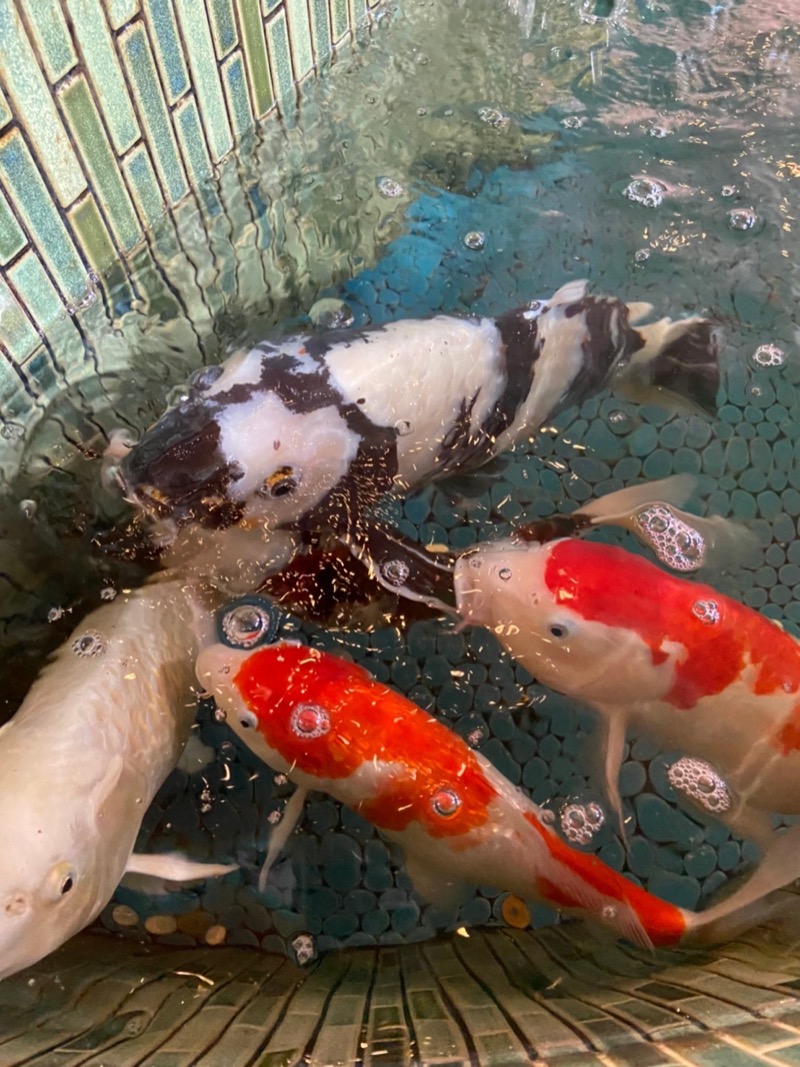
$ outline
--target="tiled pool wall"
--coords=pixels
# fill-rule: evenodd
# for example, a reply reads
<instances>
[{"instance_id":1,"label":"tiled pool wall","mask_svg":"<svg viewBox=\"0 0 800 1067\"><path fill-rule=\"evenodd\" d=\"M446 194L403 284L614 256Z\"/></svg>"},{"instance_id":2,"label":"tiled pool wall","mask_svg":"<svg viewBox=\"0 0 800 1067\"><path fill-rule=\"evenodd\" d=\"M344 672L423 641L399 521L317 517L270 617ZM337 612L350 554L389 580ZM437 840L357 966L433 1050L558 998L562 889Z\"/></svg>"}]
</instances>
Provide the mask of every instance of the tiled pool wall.
<instances>
[{"instance_id":1,"label":"tiled pool wall","mask_svg":"<svg viewBox=\"0 0 800 1067\"><path fill-rule=\"evenodd\" d=\"M130 261L145 249L145 235L170 208L178 209L231 152L235 143L270 113L292 109L298 84L323 69L340 46L369 21L380 0L0 0L0 405L7 419L50 390L56 376L69 377L70 365L86 360L82 321L106 279L105 292L125 290L120 261Z\"/></svg>"}]
</instances>

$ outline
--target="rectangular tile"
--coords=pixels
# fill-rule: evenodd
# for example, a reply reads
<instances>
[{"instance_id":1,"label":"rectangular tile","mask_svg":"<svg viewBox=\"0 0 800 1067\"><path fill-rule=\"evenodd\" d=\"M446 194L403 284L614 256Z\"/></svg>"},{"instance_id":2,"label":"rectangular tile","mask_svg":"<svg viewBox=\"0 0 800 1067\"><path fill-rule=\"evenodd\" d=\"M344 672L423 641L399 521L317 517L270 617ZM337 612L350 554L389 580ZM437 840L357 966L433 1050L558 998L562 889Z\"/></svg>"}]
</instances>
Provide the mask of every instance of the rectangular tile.
<instances>
[{"instance_id":1,"label":"rectangular tile","mask_svg":"<svg viewBox=\"0 0 800 1067\"><path fill-rule=\"evenodd\" d=\"M58 0L18 0L23 7L47 74L51 83L55 83L67 74L78 61L67 26L62 7Z\"/></svg>"},{"instance_id":2,"label":"rectangular tile","mask_svg":"<svg viewBox=\"0 0 800 1067\"><path fill-rule=\"evenodd\" d=\"M190 83L172 0L144 0L144 11L150 27L150 36L163 77L167 102L171 105L188 91Z\"/></svg>"},{"instance_id":3,"label":"rectangular tile","mask_svg":"<svg viewBox=\"0 0 800 1067\"><path fill-rule=\"evenodd\" d=\"M113 29L118 30L131 20L139 12L139 0L104 0L109 22Z\"/></svg>"},{"instance_id":4,"label":"rectangular tile","mask_svg":"<svg viewBox=\"0 0 800 1067\"><path fill-rule=\"evenodd\" d=\"M211 163L203 134L198 108L191 94L177 106L174 113L179 142L195 194L200 192L203 184L208 182L211 169Z\"/></svg>"},{"instance_id":5,"label":"rectangular tile","mask_svg":"<svg viewBox=\"0 0 800 1067\"><path fill-rule=\"evenodd\" d=\"M267 113L273 103L273 98L264 33L264 26L261 15L260 0L239 0L239 8L243 47L255 117L260 118Z\"/></svg>"},{"instance_id":6,"label":"rectangular tile","mask_svg":"<svg viewBox=\"0 0 800 1067\"><path fill-rule=\"evenodd\" d=\"M217 56L222 59L235 47L239 40L238 30L232 4L234 0L207 0L208 9Z\"/></svg>"},{"instance_id":7,"label":"rectangular tile","mask_svg":"<svg viewBox=\"0 0 800 1067\"><path fill-rule=\"evenodd\" d=\"M71 223L80 240L90 262L98 276L102 276L118 258L110 236L91 194L87 194L71 208L68 214Z\"/></svg>"},{"instance_id":8,"label":"rectangular tile","mask_svg":"<svg viewBox=\"0 0 800 1067\"><path fill-rule=\"evenodd\" d=\"M28 132L59 201L63 206L70 203L86 188L86 181L78 163L31 45L12 0L0 0L0 66L3 70L13 110Z\"/></svg>"},{"instance_id":9,"label":"rectangular tile","mask_svg":"<svg viewBox=\"0 0 800 1067\"><path fill-rule=\"evenodd\" d=\"M194 88L212 160L216 162L231 150L233 142L208 20L205 6L196 4L194 0L175 0L177 11L188 53L189 62L193 77Z\"/></svg>"},{"instance_id":10,"label":"rectangular tile","mask_svg":"<svg viewBox=\"0 0 800 1067\"><path fill-rule=\"evenodd\" d=\"M12 115L7 103L7 100L1 88L0 90L0 129L4 128L11 121Z\"/></svg>"},{"instance_id":11,"label":"rectangular tile","mask_svg":"<svg viewBox=\"0 0 800 1067\"><path fill-rule=\"evenodd\" d=\"M140 132L106 18L100 0L65 0L75 26L79 27L81 48L85 67L97 91L97 97L110 133L116 151L121 155L139 139Z\"/></svg>"},{"instance_id":12,"label":"rectangular tile","mask_svg":"<svg viewBox=\"0 0 800 1067\"><path fill-rule=\"evenodd\" d=\"M58 285L71 305L82 299L87 287L87 273L73 242L31 156L30 152L19 131L14 128L0 139L0 175L35 246L41 250Z\"/></svg>"},{"instance_id":13,"label":"rectangular tile","mask_svg":"<svg viewBox=\"0 0 800 1067\"><path fill-rule=\"evenodd\" d=\"M369 10L367 4L367 0L350 0L351 16L351 23L354 28L360 27L366 25L369 20Z\"/></svg>"},{"instance_id":14,"label":"rectangular tile","mask_svg":"<svg viewBox=\"0 0 800 1067\"><path fill-rule=\"evenodd\" d=\"M290 44L296 80L301 81L313 68L314 61L306 0L286 0L285 9L287 13L290 38Z\"/></svg>"},{"instance_id":15,"label":"rectangular tile","mask_svg":"<svg viewBox=\"0 0 800 1067\"><path fill-rule=\"evenodd\" d=\"M253 126L253 120L249 97L247 89L243 59L241 52L237 50L222 63L223 86L225 90L229 111L234 129L234 134L238 139Z\"/></svg>"},{"instance_id":16,"label":"rectangular tile","mask_svg":"<svg viewBox=\"0 0 800 1067\"><path fill-rule=\"evenodd\" d=\"M276 8L280 6L284 3L284 0L264 0L264 12L265 16L267 15Z\"/></svg>"},{"instance_id":17,"label":"rectangular tile","mask_svg":"<svg viewBox=\"0 0 800 1067\"><path fill-rule=\"evenodd\" d=\"M338 42L348 31L350 27L350 20L348 4L348 0L331 0L331 17L333 41Z\"/></svg>"},{"instance_id":18,"label":"rectangular tile","mask_svg":"<svg viewBox=\"0 0 800 1067\"><path fill-rule=\"evenodd\" d=\"M317 64L322 65L327 62L331 54L331 34L329 16L329 0L309 0L309 8L311 17L312 35L313 43Z\"/></svg>"},{"instance_id":19,"label":"rectangular tile","mask_svg":"<svg viewBox=\"0 0 800 1067\"><path fill-rule=\"evenodd\" d=\"M0 190L0 264L5 264L21 251L25 246L27 239L12 213L9 203L4 194Z\"/></svg>"},{"instance_id":20,"label":"rectangular tile","mask_svg":"<svg viewBox=\"0 0 800 1067\"><path fill-rule=\"evenodd\" d=\"M130 152L123 162L123 168L140 218L144 227L149 230L164 215L167 206L157 180L147 148L143 145L139 145Z\"/></svg>"},{"instance_id":21,"label":"rectangular tile","mask_svg":"<svg viewBox=\"0 0 800 1067\"><path fill-rule=\"evenodd\" d=\"M162 95L156 72L155 63L142 23L137 23L122 32L119 38L133 93L136 98L147 137L152 149L154 162L170 204L177 202L188 190L186 176L180 160L169 113Z\"/></svg>"},{"instance_id":22,"label":"rectangular tile","mask_svg":"<svg viewBox=\"0 0 800 1067\"><path fill-rule=\"evenodd\" d=\"M269 49L271 66L275 76L275 87L279 103L284 110L293 106L296 98L296 89L292 66L288 32L286 18L284 11L279 11L267 24L267 35L269 42Z\"/></svg>"},{"instance_id":23,"label":"rectangular tile","mask_svg":"<svg viewBox=\"0 0 800 1067\"><path fill-rule=\"evenodd\" d=\"M40 345L40 338L18 301L3 279L0 277L0 342L19 365Z\"/></svg>"},{"instance_id":24,"label":"rectangular tile","mask_svg":"<svg viewBox=\"0 0 800 1067\"><path fill-rule=\"evenodd\" d=\"M103 205L113 231L123 249L128 250L134 246L140 237L140 229L134 210L118 168L118 163L105 136L98 112L92 98L85 78L80 74L69 81L59 92L64 111L83 159L85 168L92 181L94 192Z\"/></svg>"},{"instance_id":25,"label":"rectangular tile","mask_svg":"<svg viewBox=\"0 0 800 1067\"><path fill-rule=\"evenodd\" d=\"M65 318L65 306L47 274L38 255L32 251L28 251L8 271L7 277L25 302L28 313L42 332L46 332L59 318Z\"/></svg>"}]
</instances>

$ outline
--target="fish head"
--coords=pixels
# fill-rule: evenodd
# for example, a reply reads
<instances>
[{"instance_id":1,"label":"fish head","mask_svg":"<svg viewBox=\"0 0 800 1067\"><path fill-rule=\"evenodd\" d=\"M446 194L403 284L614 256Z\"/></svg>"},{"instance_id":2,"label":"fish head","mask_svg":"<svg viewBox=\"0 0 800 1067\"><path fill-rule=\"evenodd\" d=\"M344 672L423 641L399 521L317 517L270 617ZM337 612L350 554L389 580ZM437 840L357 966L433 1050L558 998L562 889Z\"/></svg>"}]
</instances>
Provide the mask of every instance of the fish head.
<instances>
[{"instance_id":1,"label":"fish head","mask_svg":"<svg viewBox=\"0 0 800 1067\"><path fill-rule=\"evenodd\" d=\"M315 388L320 368L306 356L278 352L266 345L240 356L236 356L218 368L209 368L189 385L177 403L152 425L119 463L119 478L127 498L167 530L177 531L189 524L220 531L235 525L269 531L297 523L346 476L361 439L348 426L333 391Z\"/></svg>"},{"instance_id":2,"label":"fish head","mask_svg":"<svg viewBox=\"0 0 800 1067\"><path fill-rule=\"evenodd\" d=\"M605 581L591 552L582 553L583 547L606 549L573 539L541 543L489 542L462 556L456 564L454 579L458 611L467 624L481 625L492 631L511 654L540 682L561 693L595 703L643 699L663 693L664 677L654 675L651 651L631 630L592 618L583 610L580 593L582 583L604 584L609 601L616 595L611 572ZM568 571L559 564L559 546L567 544L573 549Z\"/></svg>"}]
</instances>

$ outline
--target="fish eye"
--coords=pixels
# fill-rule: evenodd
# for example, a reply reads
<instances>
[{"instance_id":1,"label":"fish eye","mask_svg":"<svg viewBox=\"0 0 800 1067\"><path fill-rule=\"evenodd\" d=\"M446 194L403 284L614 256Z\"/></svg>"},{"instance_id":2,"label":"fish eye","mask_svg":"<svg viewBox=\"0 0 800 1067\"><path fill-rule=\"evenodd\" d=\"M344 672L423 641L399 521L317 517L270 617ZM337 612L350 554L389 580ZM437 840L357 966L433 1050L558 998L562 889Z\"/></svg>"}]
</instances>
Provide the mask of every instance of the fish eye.
<instances>
[{"instance_id":1,"label":"fish eye","mask_svg":"<svg viewBox=\"0 0 800 1067\"><path fill-rule=\"evenodd\" d=\"M568 637L571 629L563 622L558 622L556 623L551 623L548 629L551 636L556 639L562 639Z\"/></svg>"},{"instance_id":2,"label":"fish eye","mask_svg":"<svg viewBox=\"0 0 800 1067\"><path fill-rule=\"evenodd\" d=\"M52 900L57 901L67 896L75 886L77 879L77 873L69 861L61 861L51 869L47 877L44 888L47 896Z\"/></svg>"},{"instance_id":3,"label":"fish eye","mask_svg":"<svg viewBox=\"0 0 800 1067\"><path fill-rule=\"evenodd\" d=\"M256 715L252 711L246 710L242 710L239 714L239 722L242 727L246 729L252 729L258 726L258 720Z\"/></svg>"},{"instance_id":4,"label":"fish eye","mask_svg":"<svg viewBox=\"0 0 800 1067\"><path fill-rule=\"evenodd\" d=\"M295 476L293 468L289 466L281 466L266 478L260 491L262 495L266 495L277 498L289 495L295 491L298 485L298 480Z\"/></svg>"},{"instance_id":5,"label":"fish eye","mask_svg":"<svg viewBox=\"0 0 800 1067\"><path fill-rule=\"evenodd\" d=\"M60 887L60 893L62 896L68 893L74 887L74 877L70 872L62 881Z\"/></svg>"}]
</instances>

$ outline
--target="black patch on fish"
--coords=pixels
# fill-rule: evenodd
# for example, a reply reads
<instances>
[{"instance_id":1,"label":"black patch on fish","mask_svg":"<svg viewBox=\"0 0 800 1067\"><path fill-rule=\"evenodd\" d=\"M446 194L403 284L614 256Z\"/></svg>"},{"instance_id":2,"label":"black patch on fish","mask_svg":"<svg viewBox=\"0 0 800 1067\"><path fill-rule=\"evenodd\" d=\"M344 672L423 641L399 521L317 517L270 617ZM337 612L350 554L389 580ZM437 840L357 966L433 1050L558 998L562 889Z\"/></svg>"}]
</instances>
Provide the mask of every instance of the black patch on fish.
<instances>
[{"instance_id":1,"label":"black patch on fish","mask_svg":"<svg viewBox=\"0 0 800 1067\"><path fill-rule=\"evenodd\" d=\"M361 549L353 549L358 559L369 562L377 580L385 587L428 603L438 601L444 609L455 605L453 578L455 558L451 553L432 553L423 546L383 526L375 524L370 529Z\"/></svg>"},{"instance_id":2,"label":"black patch on fish","mask_svg":"<svg viewBox=\"0 0 800 1067\"><path fill-rule=\"evenodd\" d=\"M717 409L717 396L720 385L719 352L719 339L714 324L705 320L694 323L667 346L648 365L650 383L654 386L668 390L692 401L709 414L714 415Z\"/></svg>"},{"instance_id":3,"label":"black patch on fish","mask_svg":"<svg viewBox=\"0 0 800 1067\"><path fill-rule=\"evenodd\" d=\"M574 405L578 405L603 389L614 369L621 363L627 362L631 355L643 347L644 343L640 333L628 324L628 307L620 301L594 297L586 295L563 310L564 318L573 318L582 314L586 327L585 337L582 344L583 360L581 371L568 383L560 402L552 414Z\"/></svg>"},{"instance_id":4,"label":"black patch on fish","mask_svg":"<svg viewBox=\"0 0 800 1067\"><path fill-rule=\"evenodd\" d=\"M562 538L579 536L593 526L593 520L589 517L577 511L573 514L558 514L517 527L512 530L510 538L514 542L542 544Z\"/></svg>"}]
</instances>

